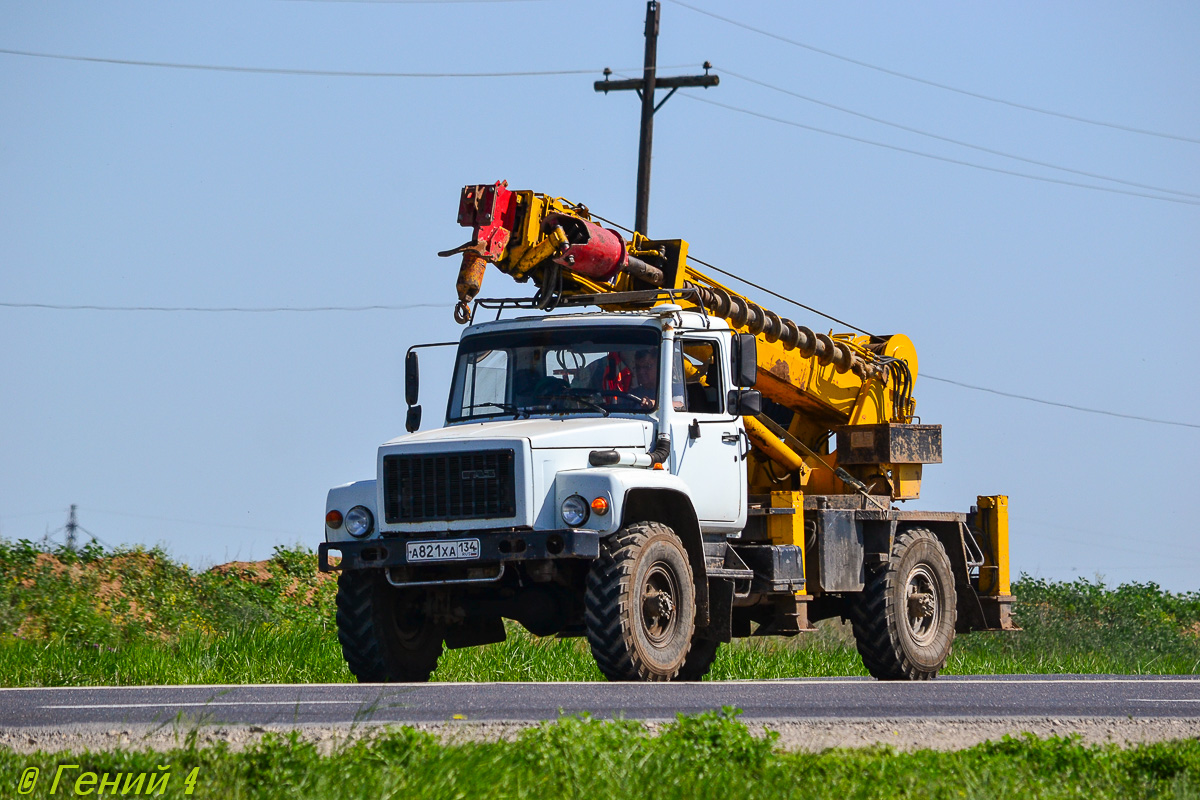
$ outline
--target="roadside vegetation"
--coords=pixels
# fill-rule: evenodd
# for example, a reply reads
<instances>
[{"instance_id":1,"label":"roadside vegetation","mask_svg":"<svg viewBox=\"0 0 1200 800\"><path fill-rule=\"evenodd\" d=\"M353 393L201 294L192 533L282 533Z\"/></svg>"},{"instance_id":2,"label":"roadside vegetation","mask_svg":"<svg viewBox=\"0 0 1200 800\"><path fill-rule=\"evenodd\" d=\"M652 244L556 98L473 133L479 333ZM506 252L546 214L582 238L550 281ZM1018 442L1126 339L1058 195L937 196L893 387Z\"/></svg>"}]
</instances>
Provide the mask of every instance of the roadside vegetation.
<instances>
[{"instance_id":1,"label":"roadside vegetation","mask_svg":"<svg viewBox=\"0 0 1200 800\"><path fill-rule=\"evenodd\" d=\"M24 755L0 748L0 787L16 786L24 769L37 766L42 776L31 797L47 796L59 764L76 765L65 772L69 781L84 777L86 787L147 773L159 780L169 772L164 797L187 797L187 777L192 777L192 797L259 798L434 797L523 798L561 797L682 798L893 798L897 797L948 798L1191 798L1200 797L1200 740L1183 740L1132 747L1087 746L1072 738L1008 738L956 752L919 751L905 754L885 747L805 753L779 751L772 735L753 732L729 710L675 719L652 736L640 723L567 718L522 731L513 741L443 744L432 735L409 728L383 730L336 745L327 753L296 735L269 734L236 753L223 744L200 747L193 732L173 751L130 750ZM57 791L72 794L68 781Z\"/></svg>"},{"instance_id":2,"label":"roadside vegetation","mask_svg":"<svg viewBox=\"0 0 1200 800\"><path fill-rule=\"evenodd\" d=\"M351 682L332 626L336 580L317 573L315 556L304 548L279 548L268 561L230 563L197 573L172 560L163 550L125 549L106 551L94 545L77 552L61 549L43 552L30 543L0 541L0 684L8 686L188 683ZM1200 674L1200 592L1168 593L1152 583L1109 587L1099 581L1050 582L1023 576L1015 585L1015 618L1024 630L1014 633L981 633L959 636L945 674L1049 673ZM505 643L444 653L434 681L602 680L584 640L537 639L513 624ZM742 640L720 648L710 679L752 679L865 674L845 625L823 622L818 633L790 639Z\"/></svg>"}]
</instances>

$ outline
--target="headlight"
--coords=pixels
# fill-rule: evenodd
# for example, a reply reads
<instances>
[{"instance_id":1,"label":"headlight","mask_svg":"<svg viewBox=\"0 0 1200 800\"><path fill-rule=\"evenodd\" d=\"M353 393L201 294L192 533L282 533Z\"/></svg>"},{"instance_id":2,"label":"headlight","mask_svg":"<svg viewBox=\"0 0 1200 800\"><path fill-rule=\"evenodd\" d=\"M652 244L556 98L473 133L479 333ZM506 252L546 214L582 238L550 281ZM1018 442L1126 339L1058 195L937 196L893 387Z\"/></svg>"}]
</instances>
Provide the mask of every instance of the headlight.
<instances>
[{"instance_id":1,"label":"headlight","mask_svg":"<svg viewBox=\"0 0 1200 800\"><path fill-rule=\"evenodd\" d=\"M582 497L578 495L572 495L564 500L561 507L561 514L562 518L567 525L571 527L577 527L585 523L589 516L590 510L587 501Z\"/></svg>"},{"instance_id":2,"label":"headlight","mask_svg":"<svg viewBox=\"0 0 1200 800\"><path fill-rule=\"evenodd\" d=\"M360 538L369 534L373 529L373 516L370 510L360 505L352 508L346 513L344 523L346 532L355 537Z\"/></svg>"}]
</instances>

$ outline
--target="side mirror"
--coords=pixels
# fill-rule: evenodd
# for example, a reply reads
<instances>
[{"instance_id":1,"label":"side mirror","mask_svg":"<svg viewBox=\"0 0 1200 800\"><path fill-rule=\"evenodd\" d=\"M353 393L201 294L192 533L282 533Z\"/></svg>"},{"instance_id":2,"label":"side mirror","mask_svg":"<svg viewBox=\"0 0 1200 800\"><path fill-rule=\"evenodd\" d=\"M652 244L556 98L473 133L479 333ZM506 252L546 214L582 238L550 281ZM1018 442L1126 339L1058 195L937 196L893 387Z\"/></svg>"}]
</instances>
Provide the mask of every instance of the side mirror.
<instances>
[{"instance_id":1,"label":"side mirror","mask_svg":"<svg viewBox=\"0 0 1200 800\"><path fill-rule=\"evenodd\" d=\"M757 381L757 341L754 335L747 333L734 334L732 344L732 375L734 386L748 388L753 387Z\"/></svg>"},{"instance_id":2,"label":"side mirror","mask_svg":"<svg viewBox=\"0 0 1200 800\"><path fill-rule=\"evenodd\" d=\"M727 403L730 413L736 416L752 416L762 413L762 397L759 391L751 389L735 389L728 392Z\"/></svg>"},{"instance_id":3,"label":"side mirror","mask_svg":"<svg viewBox=\"0 0 1200 800\"><path fill-rule=\"evenodd\" d=\"M414 432L418 430L420 426L422 413L422 409L420 405L413 405L408 408L406 418L405 427L408 432Z\"/></svg>"},{"instance_id":4,"label":"side mirror","mask_svg":"<svg viewBox=\"0 0 1200 800\"><path fill-rule=\"evenodd\" d=\"M418 403L419 385L419 367L417 353L413 350L409 350L405 359L405 397L407 405L414 406ZM415 428L409 428L410 431Z\"/></svg>"}]
</instances>

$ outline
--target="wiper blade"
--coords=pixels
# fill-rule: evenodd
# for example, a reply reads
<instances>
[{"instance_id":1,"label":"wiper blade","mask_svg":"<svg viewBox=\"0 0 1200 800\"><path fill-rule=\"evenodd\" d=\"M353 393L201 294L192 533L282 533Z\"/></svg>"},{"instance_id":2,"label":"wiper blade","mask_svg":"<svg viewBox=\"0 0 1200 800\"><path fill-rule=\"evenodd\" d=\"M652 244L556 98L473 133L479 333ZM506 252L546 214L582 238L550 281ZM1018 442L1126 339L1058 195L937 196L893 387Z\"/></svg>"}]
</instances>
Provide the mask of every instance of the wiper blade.
<instances>
[{"instance_id":1,"label":"wiper blade","mask_svg":"<svg viewBox=\"0 0 1200 800\"><path fill-rule=\"evenodd\" d=\"M610 410L604 406L591 400L587 397L576 394L565 394L559 394L547 395L541 398L546 400L563 399L578 403L600 412L606 417L610 415ZM571 409L561 409L565 412Z\"/></svg>"},{"instance_id":2,"label":"wiper blade","mask_svg":"<svg viewBox=\"0 0 1200 800\"><path fill-rule=\"evenodd\" d=\"M505 403L485 402L483 403L477 403L468 407L471 409L490 407L497 408L506 413L511 413L516 417L523 413L522 410L511 404Z\"/></svg>"}]
</instances>

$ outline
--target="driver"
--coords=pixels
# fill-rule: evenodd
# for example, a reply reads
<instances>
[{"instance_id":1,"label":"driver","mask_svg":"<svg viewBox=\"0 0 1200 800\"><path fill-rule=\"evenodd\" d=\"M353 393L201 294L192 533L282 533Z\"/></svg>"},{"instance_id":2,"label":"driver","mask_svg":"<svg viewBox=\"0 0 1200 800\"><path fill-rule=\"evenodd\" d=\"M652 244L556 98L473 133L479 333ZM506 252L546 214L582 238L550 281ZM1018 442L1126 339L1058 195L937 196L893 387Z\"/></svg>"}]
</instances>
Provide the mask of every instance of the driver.
<instances>
[{"instance_id":1,"label":"driver","mask_svg":"<svg viewBox=\"0 0 1200 800\"><path fill-rule=\"evenodd\" d=\"M634 355L633 374L636 384L628 393L640 399L640 408L653 410L657 404L658 365L657 350L648 348L636 351Z\"/></svg>"}]
</instances>

